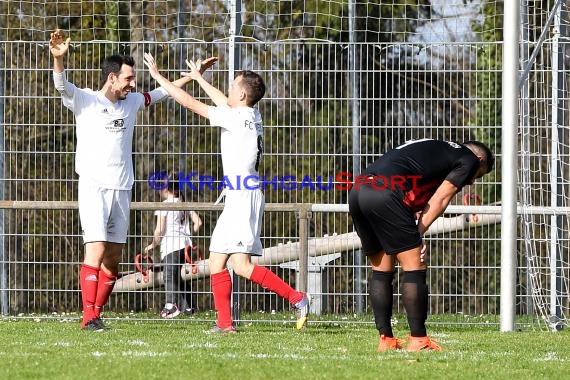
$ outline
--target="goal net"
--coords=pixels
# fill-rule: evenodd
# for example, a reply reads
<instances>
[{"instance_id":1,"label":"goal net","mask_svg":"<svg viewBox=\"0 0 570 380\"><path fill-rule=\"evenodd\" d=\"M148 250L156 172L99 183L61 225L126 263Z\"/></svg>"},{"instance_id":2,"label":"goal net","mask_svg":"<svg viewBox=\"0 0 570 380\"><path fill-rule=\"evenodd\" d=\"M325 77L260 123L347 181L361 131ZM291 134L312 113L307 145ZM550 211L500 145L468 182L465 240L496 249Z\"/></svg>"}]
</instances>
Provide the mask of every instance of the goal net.
<instances>
[{"instance_id":1,"label":"goal net","mask_svg":"<svg viewBox=\"0 0 570 380\"><path fill-rule=\"evenodd\" d=\"M529 305L539 314L547 326L555 330L570 325L570 256L569 231L570 163L569 102L570 38L569 9L566 1L554 1L552 7L541 12L534 6L535 1L524 2L522 10L522 57L520 132L520 186L522 263L527 269L529 292L533 299Z\"/></svg>"}]
</instances>

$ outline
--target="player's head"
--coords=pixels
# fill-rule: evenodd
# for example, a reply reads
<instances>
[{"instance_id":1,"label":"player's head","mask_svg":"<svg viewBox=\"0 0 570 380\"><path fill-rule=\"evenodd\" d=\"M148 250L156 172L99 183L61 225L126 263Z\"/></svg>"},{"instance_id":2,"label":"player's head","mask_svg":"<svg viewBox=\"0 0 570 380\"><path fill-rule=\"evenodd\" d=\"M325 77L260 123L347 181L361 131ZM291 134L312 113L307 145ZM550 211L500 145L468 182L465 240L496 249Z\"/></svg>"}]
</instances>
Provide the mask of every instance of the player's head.
<instances>
[{"instance_id":1,"label":"player's head","mask_svg":"<svg viewBox=\"0 0 570 380\"><path fill-rule=\"evenodd\" d=\"M480 168L477 172L474 178L475 179L479 178L493 170L494 164L494 156L489 147L481 142L472 140L463 143L463 145L470 149L480 160Z\"/></svg>"},{"instance_id":2,"label":"player's head","mask_svg":"<svg viewBox=\"0 0 570 380\"><path fill-rule=\"evenodd\" d=\"M235 106L243 104L251 107L258 103L264 96L266 88L263 79L256 72L245 70L237 73L233 82L229 89L228 96L228 106Z\"/></svg>"},{"instance_id":3,"label":"player's head","mask_svg":"<svg viewBox=\"0 0 570 380\"><path fill-rule=\"evenodd\" d=\"M124 100L128 94L130 92L135 88L136 80L134 66L134 59L130 56L122 55L116 54L118 55L112 55L104 59L101 65L103 79L117 99Z\"/></svg>"}]
</instances>

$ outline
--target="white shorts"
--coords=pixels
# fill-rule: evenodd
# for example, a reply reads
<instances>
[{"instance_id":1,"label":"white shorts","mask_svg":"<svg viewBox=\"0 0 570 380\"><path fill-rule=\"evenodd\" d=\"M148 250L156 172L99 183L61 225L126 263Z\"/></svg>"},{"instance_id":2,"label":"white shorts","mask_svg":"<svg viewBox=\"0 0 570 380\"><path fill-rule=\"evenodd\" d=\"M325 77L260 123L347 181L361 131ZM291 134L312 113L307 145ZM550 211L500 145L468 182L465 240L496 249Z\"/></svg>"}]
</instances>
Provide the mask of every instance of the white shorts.
<instances>
[{"instance_id":1,"label":"white shorts","mask_svg":"<svg viewBox=\"0 0 570 380\"><path fill-rule=\"evenodd\" d=\"M265 202L263 192L258 189L256 190L230 190L226 191L225 196L224 208L217 222L211 238L210 252L226 254L239 253L248 253L252 255L258 256L262 255L263 249L260 238L262 221Z\"/></svg>"},{"instance_id":2,"label":"white shorts","mask_svg":"<svg viewBox=\"0 0 570 380\"><path fill-rule=\"evenodd\" d=\"M78 187L78 200L80 220L83 232L84 243L101 241L103 242L126 243L129 221L131 194L131 190L118 190L102 188L90 181L80 179Z\"/></svg>"}]
</instances>

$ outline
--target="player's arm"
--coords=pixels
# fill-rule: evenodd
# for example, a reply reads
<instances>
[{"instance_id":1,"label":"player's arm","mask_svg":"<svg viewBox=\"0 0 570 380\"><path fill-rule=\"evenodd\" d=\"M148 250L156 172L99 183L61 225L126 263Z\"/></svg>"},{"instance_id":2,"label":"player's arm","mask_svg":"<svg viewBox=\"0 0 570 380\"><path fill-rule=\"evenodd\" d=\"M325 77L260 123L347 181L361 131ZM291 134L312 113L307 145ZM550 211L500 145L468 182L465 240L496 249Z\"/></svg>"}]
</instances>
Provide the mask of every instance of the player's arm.
<instances>
[{"instance_id":1,"label":"player's arm","mask_svg":"<svg viewBox=\"0 0 570 380\"><path fill-rule=\"evenodd\" d=\"M175 85L163 76L159 72L153 57L150 53L144 53L144 63L149 69L151 75L163 89L181 105L202 116L208 117L208 105L205 104L197 100L185 91Z\"/></svg>"},{"instance_id":2,"label":"player's arm","mask_svg":"<svg viewBox=\"0 0 570 380\"><path fill-rule=\"evenodd\" d=\"M182 75L185 75L197 81L200 86L206 93L214 103L217 106L227 105L227 96L221 91L215 87L205 80L202 76L203 68L207 61L202 62L201 60L193 61L186 60L186 64L187 64L191 71L188 73L182 73Z\"/></svg>"},{"instance_id":3,"label":"player's arm","mask_svg":"<svg viewBox=\"0 0 570 380\"><path fill-rule=\"evenodd\" d=\"M218 61L218 57L209 57L203 61L199 61L200 63L198 70L201 76L206 70L210 68ZM182 77L172 82L175 86L181 88L188 83L194 79L186 73L182 73ZM187 59L186 61L187 65L189 62Z\"/></svg>"},{"instance_id":4,"label":"player's arm","mask_svg":"<svg viewBox=\"0 0 570 380\"><path fill-rule=\"evenodd\" d=\"M145 96L145 106L149 106L156 103L168 98L169 94L164 88L159 87L151 91L142 94ZM213 66L218 59L217 57L210 57L203 62L200 72L203 73L207 69ZM187 76L182 76L182 77L172 82L173 85L179 88L181 88L193 79Z\"/></svg>"},{"instance_id":5,"label":"player's arm","mask_svg":"<svg viewBox=\"0 0 570 380\"><path fill-rule=\"evenodd\" d=\"M196 234L202 225L202 221L199 215L194 211L190 211L190 215L192 223L193 231Z\"/></svg>"},{"instance_id":6,"label":"player's arm","mask_svg":"<svg viewBox=\"0 0 570 380\"><path fill-rule=\"evenodd\" d=\"M418 228L420 235L424 234L435 220L442 215L452 199L459 190L454 184L447 180L444 180L442 184L438 188L427 203L422 212L418 221Z\"/></svg>"},{"instance_id":7,"label":"player's arm","mask_svg":"<svg viewBox=\"0 0 570 380\"><path fill-rule=\"evenodd\" d=\"M56 90L62 94L62 96L72 98L75 89L74 85L67 81L65 74L65 69L63 60L68 51L70 43L70 38L64 39L63 31L57 29L50 35L49 48L54 60L53 73L53 79Z\"/></svg>"},{"instance_id":8,"label":"player's arm","mask_svg":"<svg viewBox=\"0 0 570 380\"><path fill-rule=\"evenodd\" d=\"M145 253L146 253L150 251L155 247L160 245L163 236L166 229L166 227L167 217L165 216L158 215L156 225L153 236L153 239L149 245L144 249Z\"/></svg>"},{"instance_id":9,"label":"player's arm","mask_svg":"<svg viewBox=\"0 0 570 380\"><path fill-rule=\"evenodd\" d=\"M53 69L54 73L63 73L64 69L63 57L67 54L69 48L70 42L70 38L64 39L63 33L60 29L56 29L53 33L50 34L50 39L49 43L50 51L54 59L54 65Z\"/></svg>"},{"instance_id":10,"label":"player's arm","mask_svg":"<svg viewBox=\"0 0 570 380\"><path fill-rule=\"evenodd\" d=\"M169 93L163 87L159 87L142 95L145 95L145 106L149 106L156 103L163 101L169 97ZM172 82L173 85L179 88L181 88L192 80L192 79L184 76Z\"/></svg>"}]
</instances>

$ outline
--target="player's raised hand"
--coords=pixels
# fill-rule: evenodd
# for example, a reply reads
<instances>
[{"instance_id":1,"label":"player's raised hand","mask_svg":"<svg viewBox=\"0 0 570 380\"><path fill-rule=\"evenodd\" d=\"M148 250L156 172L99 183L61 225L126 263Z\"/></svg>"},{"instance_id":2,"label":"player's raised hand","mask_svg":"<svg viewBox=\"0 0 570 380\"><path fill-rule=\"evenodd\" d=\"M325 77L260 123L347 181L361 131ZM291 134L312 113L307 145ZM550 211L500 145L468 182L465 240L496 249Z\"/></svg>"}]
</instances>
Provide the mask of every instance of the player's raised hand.
<instances>
[{"instance_id":1,"label":"player's raised hand","mask_svg":"<svg viewBox=\"0 0 570 380\"><path fill-rule=\"evenodd\" d=\"M63 57L67 52L69 48L70 42L70 36L64 42L64 37L63 33L60 29L56 29L54 32L50 33L50 41L49 43L50 47L50 51L54 58Z\"/></svg>"},{"instance_id":2,"label":"player's raised hand","mask_svg":"<svg viewBox=\"0 0 570 380\"><path fill-rule=\"evenodd\" d=\"M145 52L144 54L143 61L149 70L150 73L152 77L156 79L156 77L160 75L154 58L151 53Z\"/></svg>"},{"instance_id":3,"label":"player's raised hand","mask_svg":"<svg viewBox=\"0 0 570 380\"><path fill-rule=\"evenodd\" d=\"M202 69L204 65L202 61L199 59L195 61L189 61L188 58L185 62L190 70L190 72L182 72L182 75L185 76L190 77L190 78L195 80L199 79L202 75L202 72L206 70L206 68ZM211 62L210 66L213 64Z\"/></svg>"},{"instance_id":4,"label":"player's raised hand","mask_svg":"<svg viewBox=\"0 0 570 380\"><path fill-rule=\"evenodd\" d=\"M201 75L202 74L208 69L212 67L218 60L218 57L210 57L201 62L200 71Z\"/></svg>"}]
</instances>

